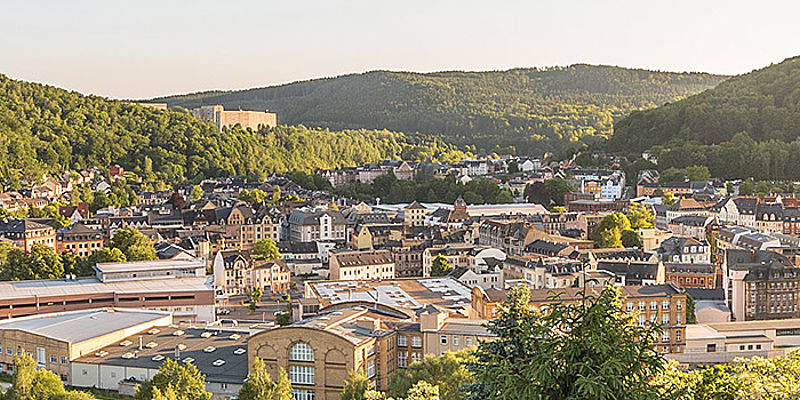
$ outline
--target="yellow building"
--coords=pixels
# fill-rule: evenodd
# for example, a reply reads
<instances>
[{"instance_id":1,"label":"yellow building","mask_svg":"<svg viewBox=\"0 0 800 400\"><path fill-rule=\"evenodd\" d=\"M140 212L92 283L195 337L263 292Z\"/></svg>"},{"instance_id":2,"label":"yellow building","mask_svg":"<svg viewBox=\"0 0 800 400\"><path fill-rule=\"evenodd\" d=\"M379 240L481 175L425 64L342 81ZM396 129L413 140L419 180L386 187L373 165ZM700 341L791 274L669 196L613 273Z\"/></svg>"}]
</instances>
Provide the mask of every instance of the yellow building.
<instances>
[{"instance_id":1,"label":"yellow building","mask_svg":"<svg viewBox=\"0 0 800 400\"><path fill-rule=\"evenodd\" d=\"M395 278L395 265L394 260L391 254L388 250L370 250L360 251L339 250L331 252L329 261L330 280L382 280Z\"/></svg>"}]
</instances>

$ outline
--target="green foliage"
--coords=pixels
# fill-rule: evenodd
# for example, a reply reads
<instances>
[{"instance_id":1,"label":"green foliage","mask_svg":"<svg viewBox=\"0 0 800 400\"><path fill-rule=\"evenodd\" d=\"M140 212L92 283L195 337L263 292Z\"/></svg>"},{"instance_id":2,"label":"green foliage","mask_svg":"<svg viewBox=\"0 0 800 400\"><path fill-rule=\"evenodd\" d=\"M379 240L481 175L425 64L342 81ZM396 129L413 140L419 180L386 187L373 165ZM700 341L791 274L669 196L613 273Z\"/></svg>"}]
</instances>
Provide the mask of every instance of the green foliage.
<instances>
[{"instance_id":1,"label":"green foliage","mask_svg":"<svg viewBox=\"0 0 800 400\"><path fill-rule=\"evenodd\" d=\"M274 382L262 359L256 358L247 379L240 390L239 395L239 400L293 400L291 393L291 384L284 369L280 369L279 381Z\"/></svg>"},{"instance_id":2,"label":"green foliage","mask_svg":"<svg viewBox=\"0 0 800 400\"><path fill-rule=\"evenodd\" d=\"M32 246L31 251L27 253L21 249L17 248L13 248L7 253L5 262L0 270L0 280L18 280L53 279L63 278L65 272L61 259L57 253L51 248L37 244Z\"/></svg>"},{"instance_id":3,"label":"green foliage","mask_svg":"<svg viewBox=\"0 0 800 400\"><path fill-rule=\"evenodd\" d=\"M739 132L745 132L757 142L766 142L772 140L783 142L794 142L800 127L796 104L800 101L798 73L800 69L800 58L796 57L771 66L729 79L715 87L697 95L650 110L632 113L615 124L613 137L609 141L609 148L613 150L640 152L655 145L667 146L680 140L691 141L706 145L730 142ZM704 161L685 165L708 165L716 177L715 168ZM732 164L741 160L737 158L724 161Z\"/></svg>"},{"instance_id":4,"label":"green foliage","mask_svg":"<svg viewBox=\"0 0 800 400\"><path fill-rule=\"evenodd\" d=\"M400 369L390 376L388 392L390 396L397 398L409 396L414 385L422 381L437 386L442 400L467 400L466 393L461 390L462 386L474 384L472 373L464 366L470 362L474 362L471 349L456 353L448 352L439 357L428 355L422 361L413 363L406 369Z\"/></svg>"},{"instance_id":5,"label":"green foliage","mask_svg":"<svg viewBox=\"0 0 800 400\"><path fill-rule=\"evenodd\" d=\"M187 180L198 181L206 177L255 175L264 177L268 173L359 165L386 159L429 160L458 159L465 154L438 139L392 132L360 130L336 131L280 126L263 132L252 132L236 127L220 131L211 123L198 120L185 111L161 110L81 94L43 85L17 81L0 74L0 163L0 184L16 188L23 179L97 166L104 167L117 163L148 181L174 184ZM90 203L92 211L112 204L121 194L113 189L111 194L100 194Z\"/></svg>"},{"instance_id":6,"label":"green foliage","mask_svg":"<svg viewBox=\"0 0 800 400\"><path fill-rule=\"evenodd\" d=\"M203 196L204 192L201 186L199 185L194 185L192 188L191 193L191 197L192 201L198 201Z\"/></svg>"},{"instance_id":7,"label":"green foliage","mask_svg":"<svg viewBox=\"0 0 800 400\"><path fill-rule=\"evenodd\" d=\"M258 303L259 303L263 294L262 290L258 287L255 287L253 291L251 291L249 298L249 306L251 313L256 311Z\"/></svg>"},{"instance_id":8,"label":"green foliage","mask_svg":"<svg viewBox=\"0 0 800 400\"><path fill-rule=\"evenodd\" d=\"M259 189L255 189L251 191L245 189L240 192L238 196L240 200L247 202L251 207L256 207L264 203L267 197L267 195L264 191Z\"/></svg>"},{"instance_id":9,"label":"green foliage","mask_svg":"<svg viewBox=\"0 0 800 400\"><path fill-rule=\"evenodd\" d=\"M560 178L549 179L544 182L536 182L526 185L524 196L528 202L533 203L541 204L548 207L552 204L563 207L565 205L564 198L565 194L574 190L567 180Z\"/></svg>"},{"instance_id":10,"label":"green foliage","mask_svg":"<svg viewBox=\"0 0 800 400\"><path fill-rule=\"evenodd\" d=\"M740 183L739 188L739 194L742 195L751 195L755 194L755 183L752 177L747 179Z\"/></svg>"},{"instance_id":11,"label":"green foliage","mask_svg":"<svg viewBox=\"0 0 800 400\"><path fill-rule=\"evenodd\" d=\"M669 206L674 204L679 200L673 193L669 192L662 195L662 204Z\"/></svg>"},{"instance_id":12,"label":"green foliage","mask_svg":"<svg viewBox=\"0 0 800 400\"><path fill-rule=\"evenodd\" d=\"M150 240L135 228L124 228L116 231L111 241L111 248L120 250L125 256L127 261L156 260L155 249Z\"/></svg>"},{"instance_id":13,"label":"green foliage","mask_svg":"<svg viewBox=\"0 0 800 400\"><path fill-rule=\"evenodd\" d=\"M697 322L695 303L693 297L688 294L686 296L686 320L687 324L696 324Z\"/></svg>"},{"instance_id":14,"label":"green foliage","mask_svg":"<svg viewBox=\"0 0 800 400\"><path fill-rule=\"evenodd\" d=\"M410 203L414 201L453 203L460 196L469 204L497 203L508 199L496 181L489 179L476 179L465 184L458 183L454 176L424 180L399 180L392 173L377 178L370 184L357 182L337 187L334 191L336 194L367 202L374 202L376 198L380 198L382 203Z\"/></svg>"},{"instance_id":15,"label":"green foliage","mask_svg":"<svg viewBox=\"0 0 800 400\"><path fill-rule=\"evenodd\" d=\"M333 128L383 128L399 131L438 134L460 145L476 145L479 152L534 154L571 144L591 143L611 132L613 122L635 110L649 108L699 92L719 83L724 77L694 73L670 73L579 64L565 67L516 69L505 71L477 72L440 72L427 74L381 71L299 82L280 86L229 92L207 92L159 99L173 105L191 108L201 105L221 104L230 109L274 110L284 123Z\"/></svg>"},{"instance_id":16,"label":"green foliage","mask_svg":"<svg viewBox=\"0 0 800 400\"><path fill-rule=\"evenodd\" d=\"M417 381L413 386L408 392L408 397L407 395L406 400L440 400L439 387L431 384L425 381Z\"/></svg>"},{"instance_id":17,"label":"green foliage","mask_svg":"<svg viewBox=\"0 0 800 400\"><path fill-rule=\"evenodd\" d=\"M686 176L681 170L671 167L666 169L661 172L659 178L659 182L666 183L678 182L682 182L686 180Z\"/></svg>"},{"instance_id":18,"label":"green foliage","mask_svg":"<svg viewBox=\"0 0 800 400\"><path fill-rule=\"evenodd\" d=\"M369 382L365 375L350 371L341 396L341 400L364 400L366 399L365 395L369 389Z\"/></svg>"},{"instance_id":19,"label":"green foliage","mask_svg":"<svg viewBox=\"0 0 800 400\"><path fill-rule=\"evenodd\" d=\"M700 166L695 165L686 167L686 176L689 181L707 181L711 179L711 175L707 166Z\"/></svg>"},{"instance_id":20,"label":"green foliage","mask_svg":"<svg viewBox=\"0 0 800 400\"><path fill-rule=\"evenodd\" d=\"M655 220L655 216L652 211L652 209L641 204L632 204L627 211L627 217L630 221L631 229L635 230L653 228Z\"/></svg>"},{"instance_id":21,"label":"green foliage","mask_svg":"<svg viewBox=\"0 0 800 400\"><path fill-rule=\"evenodd\" d=\"M629 248L642 248L643 245L639 236L635 231L631 230L625 230L621 232L620 238L622 247Z\"/></svg>"},{"instance_id":22,"label":"green foliage","mask_svg":"<svg viewBox=\"0 0 800 400\"><path fill-rule=\"evenodd\" d=\"M438 255L433 259L430 274L430 276L435 277L446 276L452 271L452 267L446 259L446 258L441 255Z\"/></svg>"},{"instance_id":23,"label":"green foliage","mask_svg":"<svg viewBox=\"0 0 800 400\"><path fill-rule=\"evenodd\" d=\"M631 231L631 224L628 218L623 213L613 213L605 216L592 232L591 237L596 248L618 248L623 247L622 236L623 232L627 231Z\"/></svg>"},{"instance_id":24,"label":"green foliage","mask_svg":"<svg viewBox=\"0 0 800 400\"><path fill-rule=\"evenodd\" d=\"M163 395L169 391L174 391L175 396L175 400L209 400L212 394L205 390L205 378L192 363L187 363L182 365L168 357L153 377L139 386L134 397L135 400L154 400L156 393L155 388Z\"/></svg>"},{"instance_id":25,"label":"green foliage","mask_svg":"<svg viewBox=\"0 0 800 400\"><path fill-rule=\"evenodd\" d=\"M36 368L36 363L31 356L23 353L23 355L15 357L14 364L14 373L11 381L12 385L1 397L6 400L88 400L92 398L89 394L83 392L73 391L67 391L59 377L49 370Z\"/></svg>"},{"instance_id":26,"label":"green foliage","mask_svg":"<svg viewBox=\"0 0 800 400\"><path fill-rule=\"evenodd\" d=\"M255 259L262 260L278 260L282 258L282 256L277 245L273 240L269 238L265 238L258 241L254 244L254 248L253 253Z\"/></svg>"},{"instance_id":27,"label":"green foliage","mask_svg":"<svg viewBox=\"0 0 800 400\"><path fill-rule=\"evenodd\" d=\"M496 340L480 342L476 352L477 362L469 365L478 383L471 388L473 399L551 399L636 400L661 398L647 381L663 369L663 356L653 349L653 341L660 329L654 322L638 327L635 313L624 312L617 288L606 287L596 294L585 294L582 300L575 304L561 303L556 297L546 310L532 311L529 307L529 290L525 285L513 289L507 301L500 307L498 317L487 324L488 331L496 335Z\"/></svg>"}]
</instances>

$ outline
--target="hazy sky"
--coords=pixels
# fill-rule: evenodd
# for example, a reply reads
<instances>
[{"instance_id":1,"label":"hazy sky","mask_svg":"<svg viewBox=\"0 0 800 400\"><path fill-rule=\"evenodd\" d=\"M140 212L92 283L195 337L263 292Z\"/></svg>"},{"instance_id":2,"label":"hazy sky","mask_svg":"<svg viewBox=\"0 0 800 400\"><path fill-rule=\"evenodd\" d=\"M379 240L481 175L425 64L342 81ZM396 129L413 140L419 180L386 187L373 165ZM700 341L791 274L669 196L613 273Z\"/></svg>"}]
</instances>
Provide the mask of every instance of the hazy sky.
<instances>
[{"instance_id":1,"label":"hazy sky","mask_svg":"<svg viewBox=\"0 0 800 400\"><path fill-rule=\"evenodd\" d=\"M0 0L0 72L15 78L43 82L70 89L118 98L138 98L219 88L246 88L376 69L427 71L506 69L516 67L562 65L581 62L677 71L701 71L729 74L743 73L800 54L800 1L724 1L686 0L577 1L561 0L493 1L335 0L233 1L113 0L91 1Z\"/></svg>"}]
</instances>

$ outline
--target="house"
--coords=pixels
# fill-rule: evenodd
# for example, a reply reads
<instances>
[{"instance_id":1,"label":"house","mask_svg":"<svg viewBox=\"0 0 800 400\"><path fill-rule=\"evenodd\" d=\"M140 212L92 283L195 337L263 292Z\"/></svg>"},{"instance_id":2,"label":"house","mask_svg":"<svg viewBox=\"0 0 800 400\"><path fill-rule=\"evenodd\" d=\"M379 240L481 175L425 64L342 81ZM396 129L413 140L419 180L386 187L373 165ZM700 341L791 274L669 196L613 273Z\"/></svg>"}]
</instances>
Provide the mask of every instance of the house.
<instances>
[{"instance_id":1,"label":"house","mask_svg":"<svg viewBox=\"0 0 800 400\"><path fill-rule=\"evenodd\" d=\"M710 246L707 242L698 240L690 237L685 237L673 236L662 242L660 247L656 251L660 259L665 262L691 264L707 264L711 262L710 251Z\"/></svg>"},{"instance_id":2,"label":"house","mask_svg":"<svg viewBox=\"0 0 800 400\"><path fill-rule=\"evenodd\" d=\"M300 208L292 211L288 219L290 240L295 241L307 242L312 241L340 241L344 242L346 239L346 220L340 210Z\"/></svg>"},{"instance_id":3,"label":"house","mask_svg":"<svg viewBox=\"0 0 800 400\"><path fill-rule=\"evenodd\" d=\"M62 216L68 219L73 223L79 222L81 220L89 217L89 208L87 202L81 202L74 206L59 206L58 213Z\"/></svg>"},{"instance_id":4,"label":"house","mask_svg":"<svg viewBox=\"0 0 800 400\"><path fill-rule=\"evenodd\" d=\"M58 231L56 235L56 251L60 253L68 251L73 253L81 257L86 257L90 255L94 252L103 248L103 232L90 228L80 223L75 223Z\"/></svg>"}]
</instances>

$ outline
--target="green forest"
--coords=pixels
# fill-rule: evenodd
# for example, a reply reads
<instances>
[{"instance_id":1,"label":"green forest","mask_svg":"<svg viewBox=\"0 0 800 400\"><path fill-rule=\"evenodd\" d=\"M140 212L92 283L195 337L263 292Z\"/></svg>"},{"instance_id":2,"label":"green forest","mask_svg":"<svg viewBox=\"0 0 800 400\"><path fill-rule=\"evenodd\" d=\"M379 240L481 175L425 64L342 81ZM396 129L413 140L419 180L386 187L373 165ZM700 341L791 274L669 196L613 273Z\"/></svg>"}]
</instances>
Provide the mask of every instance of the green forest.
<instances>
[{"instance_id":1,"label":"green forest","mask_svg":"<svg viewBox=\"0 0 800 400\"><path fill-rule=\"evenodd\" d=\"M0 183L3 188L16 188L22 182L42 175L97 166L104 167L117 163L147 180L172 184L188 179L196 181L206 177L254 174L261 178L270 173L357 165L387 159L426 160L458 160L465 154L437 139L382 130L362 130L333 131L295 126L281 126L267 131L253 132L236 127L220 131L211 124L197 119L184 110L159 110L95 96L88 96L44 85L13 80L0 73Z\"/></svg>"},{"instance_id":2,"label":"green forest","mask_svg":"<svg viewBox=\"0 0 800 400\"><path fill-rule=\"evenodd\" d=\"M506 71L417 73L378 71L291 83L279 86L227 92L209 92L153 99L174 106L192 108L202 105L222 104L229 109L269 110L278 113L278 123L342 129L350 128L381 129L437 135L456 145L475 145L478 151L535 155L573 145L596 143L611 133L614 121L635 110L650 108L700 92L720 83L726 77L700 73L673 73L578 64L566 67L516 69Z\"/></svg>"},{"instance_id":3,"label":"green forest","mask_svg":"<svg viewBox=\"0 0 800 400\"><path fill-rule=\"evenodd\" d=\"M634 112L629 116L620 120L614 127L614 134L608 143L608 148L613 151L641 151L658 145L668 148L679 148L687 142L702 145L712 145L730 142L738 134L743 133L758 143L773 141L781 143L794 142L800 137L800 57L795 57L774 65L732 78L714 88L688 98L650 110ZM706 152L710 156L717 157L713 146L691 150Z\"/></svg>"}]
</instances>

